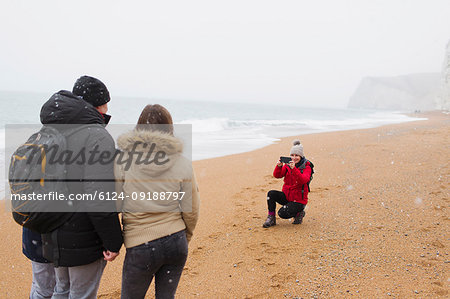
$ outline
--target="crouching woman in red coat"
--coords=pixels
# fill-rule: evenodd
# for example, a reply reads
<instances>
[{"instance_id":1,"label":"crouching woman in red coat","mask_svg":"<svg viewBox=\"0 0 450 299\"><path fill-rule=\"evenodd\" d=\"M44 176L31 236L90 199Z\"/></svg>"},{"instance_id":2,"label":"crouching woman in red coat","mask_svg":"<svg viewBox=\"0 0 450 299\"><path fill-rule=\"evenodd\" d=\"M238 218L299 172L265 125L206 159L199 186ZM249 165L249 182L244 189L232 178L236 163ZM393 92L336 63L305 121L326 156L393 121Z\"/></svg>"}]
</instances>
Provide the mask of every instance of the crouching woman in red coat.
<instances>
[{"instance_id":1,"label":"crouching woman in red coat","mask_svg":"<svg viewBox=\"0 0 450 299\"><path fill-rule=\"evenodd\" d=\"M276 178L284 178L284 183L282 191L272 190L267 193L268 212L268 216L262 227L267 228L276 225L276 219L275 212L277 203L282 205L278 212L279 217L285 219L294 218L293 224L301 224L305 213L304 209L308 201L308 186L307 184L310 180L312 171L310 162L304 157L303 148L299 140L295 140L290 151L290 156L292 160L287 164L283 163L279 160L274 170L273 175Z\"/></svg>"}]
</instances>

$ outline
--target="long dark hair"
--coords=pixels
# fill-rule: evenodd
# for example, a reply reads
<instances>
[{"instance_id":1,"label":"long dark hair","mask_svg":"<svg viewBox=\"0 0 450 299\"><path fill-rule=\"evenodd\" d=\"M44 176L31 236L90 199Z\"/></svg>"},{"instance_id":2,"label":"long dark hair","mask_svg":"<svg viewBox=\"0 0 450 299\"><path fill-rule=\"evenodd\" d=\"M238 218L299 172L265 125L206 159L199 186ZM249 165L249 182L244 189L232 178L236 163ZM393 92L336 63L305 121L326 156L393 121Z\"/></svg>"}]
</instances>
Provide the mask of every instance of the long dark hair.
<instances>
[{"instance_id":1,"label":"long dark hair","mask_svg":"<svg viewBox=\"0 0 450 299\"><path fill-rule=\"evenodd\" d=\"M152 105L147 105L143 110L140 115L136 128L138 130L160 131L173 135L173 122L172 117L168 110L164 107L158 104Z\"/></svg>"}]
</instances>

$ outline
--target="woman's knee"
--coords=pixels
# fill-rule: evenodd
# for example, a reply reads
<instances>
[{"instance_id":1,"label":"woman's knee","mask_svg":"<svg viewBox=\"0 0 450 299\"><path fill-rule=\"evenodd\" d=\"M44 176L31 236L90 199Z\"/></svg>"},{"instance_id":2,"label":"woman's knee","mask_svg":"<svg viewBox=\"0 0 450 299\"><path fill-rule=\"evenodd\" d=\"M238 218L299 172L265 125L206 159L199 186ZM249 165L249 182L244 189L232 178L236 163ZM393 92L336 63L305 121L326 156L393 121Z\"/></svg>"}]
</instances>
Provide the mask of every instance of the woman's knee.
<instances>
[{"instance_id":1,"label":"woman's knee","mask_svg":"<svg viewBox=\"0 0 450 299\"><path fill-rule=\"evenodd\" d=\"M275 190L270 190L267 194L267 198L270 199L268 198L272 199L274 198L274 194L278 192Z\"/></svg>"}]
</instances>

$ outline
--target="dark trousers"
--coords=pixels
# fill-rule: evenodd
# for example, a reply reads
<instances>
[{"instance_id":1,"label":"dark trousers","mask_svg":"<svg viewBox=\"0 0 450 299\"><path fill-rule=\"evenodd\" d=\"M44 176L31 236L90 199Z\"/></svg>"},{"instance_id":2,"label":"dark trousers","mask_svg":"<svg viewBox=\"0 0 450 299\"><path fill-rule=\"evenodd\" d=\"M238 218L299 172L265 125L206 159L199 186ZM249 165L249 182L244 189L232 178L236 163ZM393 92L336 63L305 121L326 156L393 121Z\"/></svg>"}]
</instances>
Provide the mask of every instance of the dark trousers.
<instances>
[{"instance_id":1,"label":"dark trousers","mask_svg":"<svg viewBox=\"0 0 450 299\"><path fill-rule=\"evenodd\" d=\"M155 298L174 298L176 291L188 254L188 246L185 230L160 238L132 248L127 248L123 269L121 299L135 299L144 298L147 291L154 276L155 276Z\"/></svg>"},{"instance_id":2,"label":"dark trousers","mask_svg":"<svg viewBox=\"0 0 450 299\"><path fill-rule=\"evenodd\" d=\"M267 197L268 208L269 212L275 212L276 208L276 203L283 205L278 212L279 217L284 219L288 219L296 216L298 212L304 211L305 205L300 203L295 202L291 202L287 200L285 195L282 191L272 190L268 192Z\"/></svg>"}]
</instances>

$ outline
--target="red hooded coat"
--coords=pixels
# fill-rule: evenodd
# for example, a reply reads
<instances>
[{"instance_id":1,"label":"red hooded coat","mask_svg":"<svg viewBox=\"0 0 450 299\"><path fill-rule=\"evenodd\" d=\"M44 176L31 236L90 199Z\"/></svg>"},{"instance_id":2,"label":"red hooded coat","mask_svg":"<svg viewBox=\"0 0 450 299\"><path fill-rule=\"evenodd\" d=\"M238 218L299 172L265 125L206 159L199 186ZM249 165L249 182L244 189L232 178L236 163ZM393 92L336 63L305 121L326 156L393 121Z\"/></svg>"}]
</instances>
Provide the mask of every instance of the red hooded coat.
<instances>
[{"instance_id":1,"label":"red hooded coat","mask_svg":"<svg viewBox=\"0 0 450 299\"><path fill-rule=\"evenodd\" d=\"M284 184L282 190L286 197L288 201L298 202L306 205L308 201L308 188L307 184L310 180L311 174L311 170L310 163L311 162L307 161L304 169L300 169L295 166L293 170L286 164L282 166L276 166L272 175L276 178L284 178Z\"/></svg>"}]
</instances>

